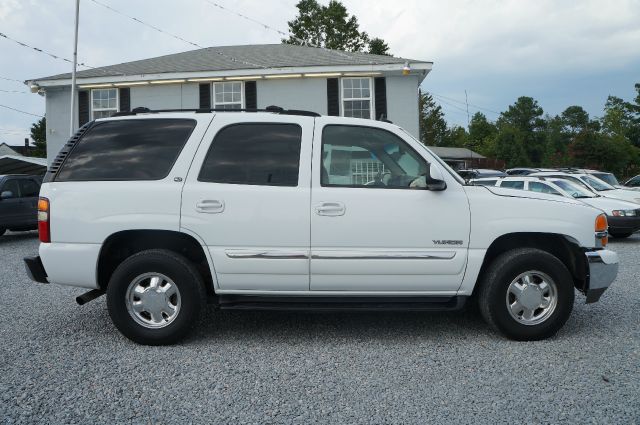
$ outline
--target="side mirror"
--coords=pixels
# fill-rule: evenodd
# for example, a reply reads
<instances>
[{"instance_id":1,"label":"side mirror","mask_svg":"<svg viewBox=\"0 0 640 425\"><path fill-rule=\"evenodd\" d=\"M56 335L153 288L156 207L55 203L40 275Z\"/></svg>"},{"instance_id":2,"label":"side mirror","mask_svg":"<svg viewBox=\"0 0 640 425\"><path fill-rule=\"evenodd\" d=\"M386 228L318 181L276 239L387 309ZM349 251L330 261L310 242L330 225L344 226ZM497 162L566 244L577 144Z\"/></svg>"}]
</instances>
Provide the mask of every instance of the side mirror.
<instances>
[{"instance_id":1,"label":"side mirror","mask_svg":"<svg viewBox=\"0 0 640 425\"><path fill-rule=\"evenodd\" d=\"M0 193L0 200L9 199L14 198L14 196L13 192L9 191L2 191L4 192Z\"/></svg>"},{"instance_id":2,"label":"side mirror","mask_svg":"<svg viewBox=\"0 0 640 425\"><path fill-rule=\"evenodd\" d=\"M426 189L432 191L444 191L447 187L445 180L444 182L444 177L440 168L433 163L430 163L429 174L426 179Z\"/></svg>"}]
</instances>

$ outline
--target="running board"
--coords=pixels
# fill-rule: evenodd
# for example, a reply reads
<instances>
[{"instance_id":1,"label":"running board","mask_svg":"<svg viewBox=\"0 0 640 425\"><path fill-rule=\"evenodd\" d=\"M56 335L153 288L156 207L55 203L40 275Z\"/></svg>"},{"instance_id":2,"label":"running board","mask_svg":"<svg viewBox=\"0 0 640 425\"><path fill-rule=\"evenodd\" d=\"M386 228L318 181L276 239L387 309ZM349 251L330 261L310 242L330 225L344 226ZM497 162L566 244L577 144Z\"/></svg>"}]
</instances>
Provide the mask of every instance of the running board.
<instances>
[{"instance_id":1,"label":"running board","mask_svg":"<svg viewBox=\"0 0 640 425\"><path fill-rule=\"evenodd\" d=\"M390 297L382 296L266 296L244 295L219 295L216 301L217 308L227 310L280 310L289 311L304 310L327 311L449 311L462 309L468 297L464 296L441 297L399 296Z\"/></svg>"}]
</instances>

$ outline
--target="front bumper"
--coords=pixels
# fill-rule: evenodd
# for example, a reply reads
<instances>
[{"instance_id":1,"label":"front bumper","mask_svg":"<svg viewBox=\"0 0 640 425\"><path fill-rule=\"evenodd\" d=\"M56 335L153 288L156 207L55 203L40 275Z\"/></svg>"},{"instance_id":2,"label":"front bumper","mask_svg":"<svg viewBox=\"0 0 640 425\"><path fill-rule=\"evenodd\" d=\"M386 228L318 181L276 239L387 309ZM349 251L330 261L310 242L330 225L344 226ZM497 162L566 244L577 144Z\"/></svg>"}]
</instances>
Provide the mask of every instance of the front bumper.
<instances>
[{"instance_id":1,"label":"front bumper","mask_svg":"<svg viewBox=\"0 0 640 425\"><path fill-rule=\"evenodd\" d=\"M619 264L618 263L618 257L615 252L608 250L599 250L597 251L589 251L585 253L588 266L588 284L586 292L586 303L590 303L597 302L605 291L611 284L617 276Z\"/></svg>"},{"instance_id":2,"label":"front bumper","mask_svg":"<svg viewBox=\"0 0 640 425\"><path fill-rule=\"evenodd\" d=\"M47 277L43 264L39 256L35 256L31 257L24 257L25 267L28 275L30 279L36 282L43 283L49 283Z\"/></svg>"},{"instance_id":3,"label":"front bumper","mask_svg":"<svg viewBox=\"0 0 640 425\"><path fill-rule=\"evenodd\" d=\"M607 216L607 219L610 233L631 233L640 230L640 216L631 217L627 217Z\"/></svg>"}]
</instances>

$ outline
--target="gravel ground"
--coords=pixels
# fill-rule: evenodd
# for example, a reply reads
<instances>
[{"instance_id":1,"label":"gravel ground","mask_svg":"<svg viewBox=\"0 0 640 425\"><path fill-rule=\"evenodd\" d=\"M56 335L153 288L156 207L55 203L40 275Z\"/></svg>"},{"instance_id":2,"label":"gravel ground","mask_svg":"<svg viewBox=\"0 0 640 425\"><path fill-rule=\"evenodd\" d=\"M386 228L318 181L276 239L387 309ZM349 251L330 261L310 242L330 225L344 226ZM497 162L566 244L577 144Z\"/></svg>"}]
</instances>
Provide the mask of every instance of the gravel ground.
<instances>
[{"instance_id":1,"label":"gravel ground","mask_svg":"<svg viewBox=\"0 0 640 425\"><path fill-rule=\"evenodd\" d=\"M579 295L572 318L557 336L547 341L527 343L508 341L492 333L475 313L338 313L208 312L197 332L181 345L172 347L142 347L123 338L110 322L104 297L79 308L73 298L83 290L30 283L23 269L22 256L37 253L36 235L13 233L0 239L0 422L5 423L310 423L425 423L429 422L554 423L640 423L640 295L637 290L640 271L640 235L610 244L622 258L619 278L598 304L585 305Z\"/></svg>"}]
</instances>

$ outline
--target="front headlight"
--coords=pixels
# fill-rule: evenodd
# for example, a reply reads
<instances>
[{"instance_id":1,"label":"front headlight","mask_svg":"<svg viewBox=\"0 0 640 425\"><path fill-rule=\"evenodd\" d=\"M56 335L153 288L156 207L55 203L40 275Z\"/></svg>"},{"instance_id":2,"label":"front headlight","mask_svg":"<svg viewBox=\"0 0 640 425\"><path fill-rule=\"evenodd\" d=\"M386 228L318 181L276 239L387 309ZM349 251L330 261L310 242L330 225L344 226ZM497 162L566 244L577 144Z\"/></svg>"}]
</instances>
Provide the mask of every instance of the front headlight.
<instances>
[{"instance_id":1,"label":"front headlight","mask_svg":"<svg viewBox=\"0 0 640 425\"><path fill-rule=\"evenodd\" d=\"M624 216L632 217L636 216L636 210L613 210L612 212L612 216L621 217L626 217Z\"/></svg>"}]
</instances>

